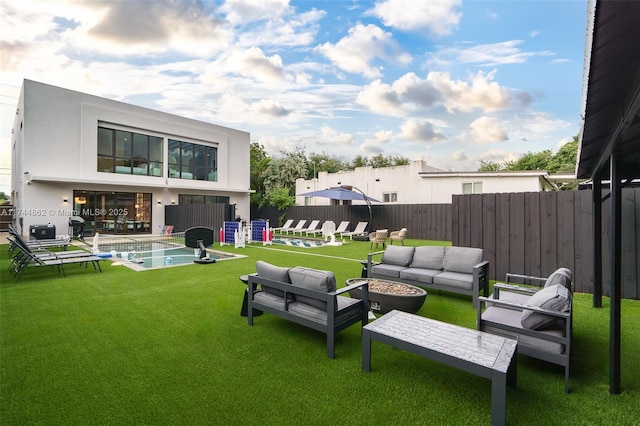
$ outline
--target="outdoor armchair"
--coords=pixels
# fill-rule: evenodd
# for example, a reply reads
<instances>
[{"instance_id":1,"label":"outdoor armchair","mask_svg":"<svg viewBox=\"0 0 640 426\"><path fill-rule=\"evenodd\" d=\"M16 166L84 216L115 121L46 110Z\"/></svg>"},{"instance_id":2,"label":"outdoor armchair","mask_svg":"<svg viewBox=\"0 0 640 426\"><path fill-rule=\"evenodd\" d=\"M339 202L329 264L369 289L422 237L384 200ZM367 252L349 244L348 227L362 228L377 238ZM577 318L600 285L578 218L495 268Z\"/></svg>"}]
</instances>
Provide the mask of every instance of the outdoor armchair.
<instances>
[{"instance_id":1,"label":"outdoor armchair","mask_svg":"<svg viewBox=\"0 0 640 426\"><path fill-rule=\"evenodd\" d=\"M400 241L404 247L404 240L406 237L407 232L407 228L402 228L401 230L397 231L392 231L390 234L390 244L392 245L394 241Z\"/></svg>"}]
</instances>

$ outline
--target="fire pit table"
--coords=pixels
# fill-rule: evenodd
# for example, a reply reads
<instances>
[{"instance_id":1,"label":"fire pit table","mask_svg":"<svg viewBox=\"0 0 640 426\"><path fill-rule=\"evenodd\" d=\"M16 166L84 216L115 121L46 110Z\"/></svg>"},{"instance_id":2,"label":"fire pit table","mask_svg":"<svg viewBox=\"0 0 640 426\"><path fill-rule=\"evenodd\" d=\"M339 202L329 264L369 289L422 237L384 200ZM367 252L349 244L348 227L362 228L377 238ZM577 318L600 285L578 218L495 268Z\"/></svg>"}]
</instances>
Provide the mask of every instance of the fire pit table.
<instances>
[{"instance_id":1,"label":"fire pit table","mask_svg":"<svg viewBox=\"0 0 640 426\"><path fill-rule=\"evenodd\" d=\"M413 314L419 311L425 301L427 294L425 290L419 287L403 283L374 278L351 278L346 281L347 286L365 281L369 283L369 298L371 310L380 314L385 314L395 309ZM354 298L361 298L361 289L354 289L349 292L350 296Z\"/></svg>"}]
</instances>

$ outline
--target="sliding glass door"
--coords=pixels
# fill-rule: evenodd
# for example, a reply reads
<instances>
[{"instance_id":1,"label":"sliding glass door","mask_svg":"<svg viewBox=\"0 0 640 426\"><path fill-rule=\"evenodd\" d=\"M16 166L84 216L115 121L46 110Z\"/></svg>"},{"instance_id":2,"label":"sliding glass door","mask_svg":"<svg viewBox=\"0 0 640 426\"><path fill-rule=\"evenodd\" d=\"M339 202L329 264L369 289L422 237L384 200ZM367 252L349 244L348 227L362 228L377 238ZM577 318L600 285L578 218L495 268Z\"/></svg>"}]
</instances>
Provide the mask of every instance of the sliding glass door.
<instances>
[{"instance_id":1,"label":"sliding glass door","mask_svg":"<svg viewBox=\"0 0 640 426\"><path fill-rule=\"evenodd\" d=\"M138 193L74 190L74 214L83 218L85 222L84 231L84 236L92 236L97 232L101 233L122 234L151 233L152 228L151 207L151 193Z\"/></svg>"}]
</instances>

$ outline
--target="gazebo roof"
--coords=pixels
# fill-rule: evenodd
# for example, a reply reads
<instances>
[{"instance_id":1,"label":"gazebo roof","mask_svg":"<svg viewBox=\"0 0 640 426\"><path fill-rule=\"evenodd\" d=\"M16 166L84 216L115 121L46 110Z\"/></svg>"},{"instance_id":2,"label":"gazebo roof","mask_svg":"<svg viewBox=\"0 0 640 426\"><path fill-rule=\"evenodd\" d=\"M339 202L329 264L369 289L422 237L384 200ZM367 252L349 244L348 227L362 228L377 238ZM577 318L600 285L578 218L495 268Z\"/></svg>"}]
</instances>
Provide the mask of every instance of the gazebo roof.
<instances>
[{"instance_id":1,"label":"gazebo roof","mask_svg":"<svg viewBox=\"0 0 640 426\"><path fill-rule=\"evenodd\" d=\"M591 0L589 4L585 54L585 63L583 95L583 124L580 135L580 145L576 175L580 178L593 178L595 173L604 171L608 177L608 163L612 150L619 149L618 173L621 178L628 179L640 177L640 45L640 2L616 0Z\"/></svg>"}]
</instances>

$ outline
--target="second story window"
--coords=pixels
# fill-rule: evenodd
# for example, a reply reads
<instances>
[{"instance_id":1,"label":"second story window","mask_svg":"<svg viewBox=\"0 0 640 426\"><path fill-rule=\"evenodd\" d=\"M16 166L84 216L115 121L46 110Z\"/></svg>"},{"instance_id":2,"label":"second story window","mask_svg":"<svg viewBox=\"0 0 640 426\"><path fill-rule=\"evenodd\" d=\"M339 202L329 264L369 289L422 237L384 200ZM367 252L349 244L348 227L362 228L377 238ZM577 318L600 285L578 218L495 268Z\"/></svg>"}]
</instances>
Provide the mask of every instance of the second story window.
<instances>
[{"instance_id":1,"label":"second story window","mask_svg":"<svg viewBox=\"0 0 640 426\"><path fill-rule=\"evenodd\" d=\"M213 181L217 181L217 148L215 147L177 140L169 139L168 144L168 159L169 177L174 178Z\"/></svg>"},{"instance_id":2,"label":"second story window","mask_svg":"<svg viewBox=\"0 0 640 426\"><path fill-rule=\"evenodd\" d=\"M162 176L163 148L163 138L130 131L112 129L104 127L98 127L98 142L97 171L101 172L153 176Z\"/></svg>"}]
</instances>

